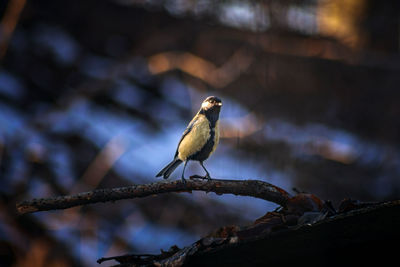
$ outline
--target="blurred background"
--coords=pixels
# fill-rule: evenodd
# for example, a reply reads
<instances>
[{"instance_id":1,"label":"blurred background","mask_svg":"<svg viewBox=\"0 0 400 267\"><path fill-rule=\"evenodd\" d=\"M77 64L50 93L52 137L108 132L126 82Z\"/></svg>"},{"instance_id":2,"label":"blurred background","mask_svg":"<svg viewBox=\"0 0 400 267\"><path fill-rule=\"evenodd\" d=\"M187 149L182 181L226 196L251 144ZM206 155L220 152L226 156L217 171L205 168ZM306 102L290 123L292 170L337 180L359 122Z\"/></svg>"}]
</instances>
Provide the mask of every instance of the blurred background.
<instances>
[{"instance_id":1,"label":"blurred background","mask_svg":"<svg viewBox=\"0 0 400 267\"><path fill-rule=\"evenodd\" d=\"M224 179L261 179L291 192L292 188L313 193L337 205L344 197L374 202L400 197L400 89L400 1L346 0L263 1L155 0L57 0L10 0L0 2L0 266L94 266L97 258L128 253L156 253L173 245L185 246L223 225L246 225L275 208L274 204L251 198L200 192L165 195L21 216L15 214L15 203L22 200L68 194L96 189L156 182L155 174L171 160L182 132L207 95L216 95L224 101L221 116L222 139L218 150L205 164L213 177ZM198 163L190 163L185 175L204 174ZM178 179L182 170L181 166L170 179Z\"/></svg>"}]
</instances>

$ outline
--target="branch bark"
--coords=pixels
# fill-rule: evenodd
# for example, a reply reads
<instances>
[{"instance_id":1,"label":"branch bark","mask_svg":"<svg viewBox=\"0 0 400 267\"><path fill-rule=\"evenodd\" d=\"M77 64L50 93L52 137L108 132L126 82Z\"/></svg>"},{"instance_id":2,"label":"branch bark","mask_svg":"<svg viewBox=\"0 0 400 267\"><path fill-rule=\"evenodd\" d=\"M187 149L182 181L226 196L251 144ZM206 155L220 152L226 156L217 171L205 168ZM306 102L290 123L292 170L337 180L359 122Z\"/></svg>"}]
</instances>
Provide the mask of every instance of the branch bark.
<instances>
[{"instance_id":1,"label":"branch bark","mask_svg":"<svg viewBox=\"0 0 400 267\"><path fill-rule=\"evenodd\" d=\"M114 201L124 199L130 199L150 196L165 193L175 193L198 191L213 192L219 194L231 194L245 196L250 196L266 200L284 206L291 195L282 189L269 183L257 180L226 180L220 179L204 180L197 176L193 176L184 183L180 180L169 182L159 182L155 183L107 189L102 189L70 195L48 198L34 199L17 203L16 207L19 214L31 213L33 212L71 208L72 207L103 202Z\"/></svg>"}]
</instances>

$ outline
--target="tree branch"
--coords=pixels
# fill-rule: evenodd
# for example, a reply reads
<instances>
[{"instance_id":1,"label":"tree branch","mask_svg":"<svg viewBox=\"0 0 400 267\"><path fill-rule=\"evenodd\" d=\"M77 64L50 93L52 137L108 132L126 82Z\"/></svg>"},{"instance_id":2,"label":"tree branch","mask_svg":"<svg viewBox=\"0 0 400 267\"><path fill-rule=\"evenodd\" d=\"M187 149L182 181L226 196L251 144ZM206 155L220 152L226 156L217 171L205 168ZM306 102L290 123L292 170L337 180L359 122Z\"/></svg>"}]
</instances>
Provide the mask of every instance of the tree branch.
<instances>
[{"instance_id":1,"label":"tree branch","mask_svg":"<svg viewBox=\"0 0 400 267\"><path fill-rule=\"evenodd\" d=\"M198 191L213 192L219 194L231 194L245 196L251 196L273 202L285 207L287 200L291 197L289 193L282 189L269 183L257 180L233 180L211 179L213 180L195 179L201 177L193 176L184 183L180 180L169 182L159 182L155 183L107 189L102 189L70 195L62 196L51 198L34 199L17 203L16 207L19 214L50 210L65 209L77 206L91 204L100 202L104 202L143 197L164 193L170 193L174 192L178 193L185 192Z\"/></svg>"}]
</instances>

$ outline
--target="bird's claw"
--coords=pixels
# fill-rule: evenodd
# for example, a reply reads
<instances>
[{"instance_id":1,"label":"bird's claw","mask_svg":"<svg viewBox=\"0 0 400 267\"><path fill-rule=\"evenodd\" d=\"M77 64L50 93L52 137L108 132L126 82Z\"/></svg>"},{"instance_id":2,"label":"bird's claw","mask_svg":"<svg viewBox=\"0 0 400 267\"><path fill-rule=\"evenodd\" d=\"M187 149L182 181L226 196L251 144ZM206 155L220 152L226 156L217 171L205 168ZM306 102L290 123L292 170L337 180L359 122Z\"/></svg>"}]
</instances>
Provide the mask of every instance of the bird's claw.
<instances>
[{"instance_id":1,"label":"bird's claw","mask_svg":"<svg viewBox=\"0 0 400 267\"><path fill-rule=\"evenodd\" d=\"M211 175L200 176L202 175L194 175L189 177L191 178L189 179L199 179L208 180L208 181L213 179L209 176Z\"/></svg>"}]
</instances>

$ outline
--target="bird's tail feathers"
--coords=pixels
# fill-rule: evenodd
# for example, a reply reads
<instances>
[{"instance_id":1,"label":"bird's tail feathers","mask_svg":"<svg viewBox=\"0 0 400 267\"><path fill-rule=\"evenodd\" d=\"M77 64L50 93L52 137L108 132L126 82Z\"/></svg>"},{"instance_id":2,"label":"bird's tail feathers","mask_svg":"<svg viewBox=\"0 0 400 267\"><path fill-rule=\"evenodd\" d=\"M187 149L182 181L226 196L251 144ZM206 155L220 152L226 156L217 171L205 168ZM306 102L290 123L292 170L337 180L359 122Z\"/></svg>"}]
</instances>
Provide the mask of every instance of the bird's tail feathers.
<instances>
[{"instance_id":1,"label":"bird's tail feathers","mask_svg":"<svg viewBox=\"0 0 400 267\"><path fill-rule=\"evenodd\" d=\"M180 159L176 158L175 159L162 169L156 176L157 177L163 176L164 179L167 179L170 175L182 162Z\"/></svg>"}]
</instances>

